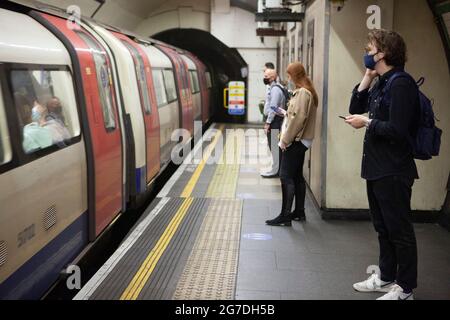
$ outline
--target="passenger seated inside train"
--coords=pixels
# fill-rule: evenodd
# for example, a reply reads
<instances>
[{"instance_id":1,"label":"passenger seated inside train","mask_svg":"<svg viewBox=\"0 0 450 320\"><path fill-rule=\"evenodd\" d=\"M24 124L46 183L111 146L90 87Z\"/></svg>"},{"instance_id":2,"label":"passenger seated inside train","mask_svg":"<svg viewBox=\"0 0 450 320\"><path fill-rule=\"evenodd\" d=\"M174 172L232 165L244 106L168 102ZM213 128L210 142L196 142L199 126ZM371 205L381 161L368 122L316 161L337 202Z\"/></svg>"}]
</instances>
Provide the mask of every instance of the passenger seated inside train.
<instances>
[{"instance_id":1,"label":"passenger seated inside train","mask_svg":"<svg viewBox=\"0 0 450 320\"><path fill-rule=\"evenodd\" d=\"M64 141L69 140L71 136L65 124L65 119L63 113L63 108L61 104L60 99L56 97L52 97L46 104L47 113L45 117L45 122L43 126L48 129L49 129L52 135L53 143L63 148L65 145Z\"/></svg>"},{"instance_id":2,"label":"passenger seated inside train","mask_svg":"<svg viewBox=\"0 0 450 320\"><path fill-rule=\"evenodd\" d=\"M25 95L19 93L15 95L15 100L16 108L18 111L23 128L23 139L22 143L23 149L27 154L42 149L46 148L52 145L52 139L51 132L46 128L41 126L39 122L40 118L32 119L32 110L31 103Z\"/></svg>"}]
</instances>

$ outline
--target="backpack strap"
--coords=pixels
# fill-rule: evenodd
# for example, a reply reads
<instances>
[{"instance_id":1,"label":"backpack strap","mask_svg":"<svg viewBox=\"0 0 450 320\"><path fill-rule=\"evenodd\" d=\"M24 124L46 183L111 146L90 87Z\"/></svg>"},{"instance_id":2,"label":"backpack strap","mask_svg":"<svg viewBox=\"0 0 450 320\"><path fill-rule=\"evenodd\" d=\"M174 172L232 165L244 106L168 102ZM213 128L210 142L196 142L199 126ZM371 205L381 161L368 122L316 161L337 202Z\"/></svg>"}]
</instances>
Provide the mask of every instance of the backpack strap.
<instances>
[{"instance_id":1,"label":"backpack strap","mask_svg":"<svg viewBox=\"0 0 450 320\"><path fill-rule=\"evenodd\" d=\"M285 97L285 103L287 103L287 101L288 101L290 97L289 98L289 94L285 87L284 88L281 84L277 83L274 87L278 87L282 92L284 97Z\"/></svg>"},{"instance_id":2,"label":"backpack strap","mask_svg":"<svg viewBox=\"0 0 450 320\"><path fill-rule=\"evenodd\" d=\"M399 71L399 72L394 73L389 79L388 81L382 90L382 100L384 100L389 97L391 88L395 80L399 79L400 78L405 78L410 79L418 88L418 84L411 75L403 71Z\"/></svg>"}]
</instances>

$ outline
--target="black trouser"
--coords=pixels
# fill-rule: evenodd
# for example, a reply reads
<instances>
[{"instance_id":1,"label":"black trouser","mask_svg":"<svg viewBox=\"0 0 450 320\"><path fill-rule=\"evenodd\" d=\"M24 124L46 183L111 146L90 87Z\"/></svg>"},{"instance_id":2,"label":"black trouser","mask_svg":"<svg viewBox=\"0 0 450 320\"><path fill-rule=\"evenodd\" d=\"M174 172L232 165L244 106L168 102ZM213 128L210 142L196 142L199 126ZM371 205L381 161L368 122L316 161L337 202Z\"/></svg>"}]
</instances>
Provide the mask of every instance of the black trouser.
<instances>
[{"instance_id":1,"label":"black trouser","mask_svg":"<svg viewBox=\"0 0 450 320\"><path fill-rule=\"evenodd\" d=\"M280 168L280 178L282 186L282 191L283 203L282 214L289 214L291 210L293 201L295 195L295 212L299 213L304 212L306 191L306 183L303 174L303 167L306 151L309 149L300 142L294 142L286 151L282 153L282 158Z\"/></svg>"},{"instance_id":2,"label":"black trouser","mask_svg":"<svg viewBox=\"0 0 450 320\"><path fill-rule=\"evenodd\" d=\"M278 146L278 136L281 131L283 120L283 118L276 115L270 126L270 130L267 134L267 138L269 147L269 149L272 153L276 151L272 149L275 148L278 150L278 154L279 158L278 164L281 165L282 153L281 149Z\"/></svg>"},{"instance_id":3,"label":"black trouser","mask_svg":"<svg viewBox=\"0 0 450 320\"><path fill-rule=\"evenodd\" d=\"M414 179L401 176L392 176L373 181L367 181L367 192L372 219L375 229L378 234L380 249L379 266L381 270L381 280L390 282L394 281L406 291L414 290L417 286L417 250L416 239L414 229L410 219L411 215L411 209L410 205L412 190Z\"/></svg>"}]
</instances>

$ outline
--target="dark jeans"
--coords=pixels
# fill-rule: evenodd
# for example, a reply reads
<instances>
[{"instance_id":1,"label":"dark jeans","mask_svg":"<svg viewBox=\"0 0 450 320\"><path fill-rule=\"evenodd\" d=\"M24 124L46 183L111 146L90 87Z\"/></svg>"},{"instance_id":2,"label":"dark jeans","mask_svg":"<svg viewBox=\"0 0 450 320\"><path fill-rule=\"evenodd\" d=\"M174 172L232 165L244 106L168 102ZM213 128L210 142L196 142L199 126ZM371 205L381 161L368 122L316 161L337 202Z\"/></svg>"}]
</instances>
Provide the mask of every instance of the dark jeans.
<instances>
[{"instance_id":1,"label":"dark jeans","mask_svg":"<svg viewBox=\"0 0 450 320\"><path fill-rule=\"evenodd\" d=\"M294 142L286 151L282 153L282 158L280 168L280 176L282 188L284 211L282 210L286 214L290 213L294 197L295 195L295 212L303 214L305 208L306 184L303 174L303 169L305 154L308 149L300 142Z\"/></svg>"},{"instance_id":2,"label":"dark jeans","mask_svg":"<svg viewBox=\"0 0 450 320\"><path fill-rule=\"evenodd\" d=\"M410 205L412 190L414 179L401 176L391 176L374 181L367 181L367 192L372 219L375 229L378 234L380 249L379 264L381 271L381 279L384 281L394 281L406 291L414 290L417 286L417 249L415 233L411 220L411 209Z\"/></svg>"}]
</instances>

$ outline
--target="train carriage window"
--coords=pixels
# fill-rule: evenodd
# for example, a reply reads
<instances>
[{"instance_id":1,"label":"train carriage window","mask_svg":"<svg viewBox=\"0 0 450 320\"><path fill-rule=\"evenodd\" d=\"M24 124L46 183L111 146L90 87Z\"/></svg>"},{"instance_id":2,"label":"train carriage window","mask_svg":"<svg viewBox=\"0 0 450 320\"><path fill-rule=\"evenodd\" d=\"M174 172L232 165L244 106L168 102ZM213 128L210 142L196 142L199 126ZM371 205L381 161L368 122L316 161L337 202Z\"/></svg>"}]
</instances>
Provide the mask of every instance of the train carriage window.
<instances>
[{"instance_id":1,"label":"train carriage window","mask_svg":"<svg viewBox=\"0 0 450 320\"><path fill-rule=\"evenodd\" d=\"M100 46L97 42L84 32L78 31L77 33L88 46L93 54L96 71L99 94L100 94L104 124L107 131L112 131L116 129L116 122L114 110L113 84L112 81L112 73L107 54Z\"/></svg>"},{"instance_id":2,"label":"train carriage window","mask_svg":"<svg viewBox=\"0 0 450 320\"><path fill-rule=\"evenodd\" d=\"M151 114L151 107L149 94L148 89L148 84L146 74L146 70L144 62L141 55L138 50L126 41L122 40L124 44L128 49L132 55L135 66L135 68L139 89L141 103L144 107L146 114Z\"/></svg>"},{"instance_id":3,"label":"train carriage window","mask_svg":"<svg viewBox=\"0 0 450 320\"><path fill-rule=\"evenodd\" d=\"M14 67L10 70L9 75L14 103L14 107L18 116L19 123L22 133L22 146L25 153L30 154L54 145L63 148L71 143L71 139L80 135L80 129L76 101L71 73L67 70L51 70L43 68L36 69L33 67Z\"/></svg>"},{"instance_id":4,"label":"train carriage window","mask_svg":"<svg viewBox=\"0 0 450 320\"><path fill-rule=\"evenodd\" d=\"M208 89L212 88L212 81L210 72L205 72L206 80L207 87Z\"/></svg>"},{"instance_id":5,"label":"train carriage window","mask_svg":"<svg viewBox=\"0 0 450 320\"><path fill-rule=\"evenodd\" d=\"M0 165L7 163L12 160L12 154L8 129L6 121L6 117L3 102L3 98L0 89Z\"/></svg>"},{"instance_id":6,"label":"train carriage window","mask_svg":"<svg viewBox=\"0 0 450 320\"><path fill-rule=\"evenodd\" d=\"M189 71L192 85L191 92L195 94L196 93L200 92L200 88L198 76L197 71L193 70L191 70Z\"/></svg>"},{"instance_id":7,"label":"train carriage window","mask_svg":"<svg viewBox=\"0 0 450 320\"><path fill-rule=\"evenodd\" d=\"M158 107L161 107L167 104L168 102L166 93L165 88L163 75L161 69L153 69L152 72L154 87L155 90Z\"/></svg>"},{"instance_id":8,"label":"train carriage window","mask_svg":"<svg viewBox=\"0 0 450 320\"><path fill-rule=\"evenodd\" d=\"M173 71L170 69L164 69L163 72L164 76L164 80L166 89L168 102L172 102L178 99L177 98L177 97L175 80Z\"/></svg>"}]
</instances>

